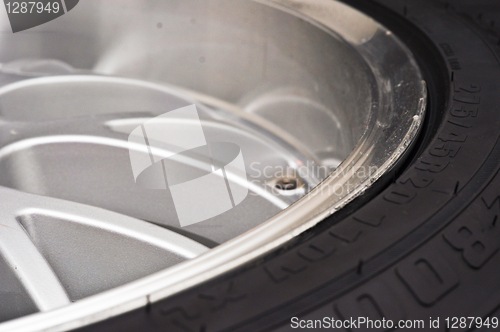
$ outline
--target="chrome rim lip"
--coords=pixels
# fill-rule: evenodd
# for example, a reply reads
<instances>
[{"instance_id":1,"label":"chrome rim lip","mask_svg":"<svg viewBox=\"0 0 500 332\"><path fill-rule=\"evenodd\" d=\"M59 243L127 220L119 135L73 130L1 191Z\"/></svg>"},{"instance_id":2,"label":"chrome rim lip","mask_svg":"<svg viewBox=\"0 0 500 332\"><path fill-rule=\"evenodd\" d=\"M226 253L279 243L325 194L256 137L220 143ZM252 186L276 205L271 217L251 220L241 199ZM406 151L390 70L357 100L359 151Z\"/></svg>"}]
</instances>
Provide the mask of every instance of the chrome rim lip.
<instances>
[{"instance_id":1,"label":"chrome rim lip","mask_svg":"<svg viewBox=\"0 0 500 332\"><path fill-rule=\"evenodd\" d=\"M266 222L243 234L195 258L144 278L49 312L42 312L10 321L0 325L1 331L56 331L72 329L100 321L160 300L229 271L262 255L276 248L312 227L347 204L362 193L374 182L394 166L417 136L421 128L426 106L426 88L414 59L404 45L393 37L387 34L407 57L415 71L411 75L414 81L412 100L399 111L404 115L404 121L400 121L396 131L399 135L397 142L388 143L385 132L387 128L380 123L384 110L378 109L379 117L374 116L370 122L371 129L366 132L354 150L338 169L306 196ZM346 176L352 170L376 163L376 171L368 176L362 177L356 175ZM345 194L323 194L326 189L328 193L334 186L347 188ZM373 54L369 54L359 46L358 51L369 62ZM324 22L318 23L313 16L308 19L324 29L331 30ZM331 5L347 11L355 11L343 4L335 3ZM381 99L390 97L381 92ZM409 97L403 92L401 97ZM381 142L387 145L380 148Z\"/></svg>"}]
</instances>

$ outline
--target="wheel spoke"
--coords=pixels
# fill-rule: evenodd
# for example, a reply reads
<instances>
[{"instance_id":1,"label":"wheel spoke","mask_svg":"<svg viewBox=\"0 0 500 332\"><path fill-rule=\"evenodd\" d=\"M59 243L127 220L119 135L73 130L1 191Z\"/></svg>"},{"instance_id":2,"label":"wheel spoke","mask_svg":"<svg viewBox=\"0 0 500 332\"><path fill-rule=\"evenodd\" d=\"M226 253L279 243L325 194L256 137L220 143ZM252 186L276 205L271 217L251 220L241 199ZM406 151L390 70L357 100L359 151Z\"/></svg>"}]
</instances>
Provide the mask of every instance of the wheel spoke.
<instances>
[{"instance_id":1,"label":"wheel spoke","mask_svg":"<svg viewBox=\"0 0 500 332\"><path fill-rule=\"evenodd\" d=\"M0 251L31 298L40 311L45 311L69 304L72 300L76 300L136 279L188 259L195 257L208 250L208 248L184 236L159 226L99 208L57 199L29 194L6 188L0 188L1 205L0 210ZM92 271L86 274L82 271Z\"/></svg>"},{"instance_id":2,"label":"wheel spoke","mask_svg":"<svg viewBox=\"0 0 500 332\"><path fill-rule=\"evenodd\" d=\"M27 233L17 221L13 211L2 207L0 214L1 218L0 224L1 228L0 233L0 251L4 258L28 293L39 310L46 311L69 304L70 300L59 280L50 266L34 244Z\"/></svg>"}]
</instances>

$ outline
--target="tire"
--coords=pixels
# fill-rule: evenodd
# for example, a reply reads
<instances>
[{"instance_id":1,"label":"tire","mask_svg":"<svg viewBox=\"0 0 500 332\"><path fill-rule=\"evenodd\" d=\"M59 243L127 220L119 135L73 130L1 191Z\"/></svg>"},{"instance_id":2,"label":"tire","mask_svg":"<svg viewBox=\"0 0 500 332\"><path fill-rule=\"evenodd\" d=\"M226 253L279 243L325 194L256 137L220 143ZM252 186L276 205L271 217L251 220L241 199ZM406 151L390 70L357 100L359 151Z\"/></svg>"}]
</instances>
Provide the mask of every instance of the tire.
<instances>
[{"instance_id":1,"label":"tire","mask_svg":"<svg viewBox=\"0 0 500 332\"><path fill-rule=\"evenodd\" d=\"M280 249L231 273L174 296L127 313L80 329L80 331L291 331L291 317L306 320L327 317L346 319L364 316L373 319L423 319L427 330L429 317L441 319L440 330L445 330L445 317L487 317L500 315L500 219L500 144L500 62L500 21L496 28L494 20L500 18L500 5L493 1L460 1L449 4L433 1L381 1L345 0L347 4L367 13L386 26L412 50L423 72L429 91L429 102L424 130L402 166L380 180L375 187L340 211Z\"/></svg>"}]
</instances>

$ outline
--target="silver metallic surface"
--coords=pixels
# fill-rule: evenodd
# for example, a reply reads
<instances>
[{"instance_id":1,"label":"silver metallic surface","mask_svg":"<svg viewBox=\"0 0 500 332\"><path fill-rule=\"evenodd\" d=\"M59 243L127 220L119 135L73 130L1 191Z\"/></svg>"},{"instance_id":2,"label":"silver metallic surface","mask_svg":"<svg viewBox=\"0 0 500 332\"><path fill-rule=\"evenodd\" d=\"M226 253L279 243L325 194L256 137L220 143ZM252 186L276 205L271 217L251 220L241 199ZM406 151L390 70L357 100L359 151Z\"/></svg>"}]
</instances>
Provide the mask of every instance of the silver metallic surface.
<instances>
[{"instance_id":1,"label":"silver metallic surface","mask_svg":"<svg viewBox=\"0 0 500 332\"><path fill-rule=\"evenodd\" d=\"M0 255L15 272L39 313L0 324L0 331L52 331L67 330L111 317L169 296L228 271L279 246L313 226L354 199L396 163L416 137L423 120L426 103L425 85L411 53L390 32L364 15L341 3L327 0L287 0L265 1L234 0L122 1L118 7L113 1L84 1L65 16L24 33L0 35L0 136L0 179L1 189L1 213ZM181 229L169 201L168 193L145 191L133 185L126 143L127 134L145 119L194 103L198 106L207 137L228 139L241 147L249 177L248 187L253 193L241 205L217 217ZM271 169L286 168L286 173L305 169L299 180L304 190L268 192L279 177L262 173L268 165ZM222 244L207 252L203 239ZM5 18L0 17L0 29L5 26ZM42 280L33 277L38 270ZM28 302L25 311L33 310Z\"/></svg>"},{"instance_id":2,"label":"silver metallic surface","mask_svg":"<svg viewBox=\"0 0 500 332\"><path fill-rule=\"evenodd\" d=\"M50 198L28 194L5 188L0 188L1 205L0 214L2 230L0 234L0 254L15 273L38 309L42 311L50 310L69 304L73 301L101 292L197 256L208 250L205 246L176 233L154 225L98 208ZM9 285L2 281L2 289L10 289Z\"/></svg>"}]
</instances>

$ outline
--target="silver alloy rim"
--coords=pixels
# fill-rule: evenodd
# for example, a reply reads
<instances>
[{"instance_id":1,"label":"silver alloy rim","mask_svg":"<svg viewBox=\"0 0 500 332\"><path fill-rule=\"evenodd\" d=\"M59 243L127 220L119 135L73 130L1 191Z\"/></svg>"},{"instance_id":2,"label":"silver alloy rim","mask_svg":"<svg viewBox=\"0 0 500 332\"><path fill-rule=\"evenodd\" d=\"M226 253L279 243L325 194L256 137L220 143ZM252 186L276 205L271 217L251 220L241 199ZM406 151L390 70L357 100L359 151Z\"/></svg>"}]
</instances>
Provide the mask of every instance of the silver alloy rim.
<instances>
[{"instance_id":1,"label":"silver alloy rim","mask_svg":"<svg viewBox=\"0 0 500 332\"><path fill-rule=\"evenodd\" d=\"M365 15L339 2L324 0L275 0L271 1L245 1L289 15L349 46L366 72L370 96L368 116L360 116L361 131L347 156L335 170L304 196L266 221L210 250L205 246L168 229L161 229L146 223L142 224L135 218L89 206L1 187L0 194L9 205L2 206L3 225L10 228L11 232L0 233L0 251L9 261L24 267L16 272L39 312L0 324L0 331L61 331L88 325L161 300L234 269L280 246L323 220L363 193L374 182L394 166L414 141L422 125L426 104L426 87L412 54L392 33ZM71 225L94 228L110 234L121 234L135 243L148 244L143 253L154 247L160 257L168 256L170 260L167 270L155 263L158 256L151 255L148 275L139 279L135 276L107 286L105 291L95 289L87 294L85 290L77 294L78 300L73 304L61 284L61 277L52 271L54 261L47 265L34 236L57 233L62 224L56 220L69 221ZM264 94L240 108L202 93L179 89L175 93L184 92L200 107L225 109L251 124L274 132L278 140L299 155L308 155L311 151L291 135L264 117L254 115L282 99ZM62 142L113 145L85 135L52 134L49 126L42 134L14 139L0 150L0 160L24 149ZM96 77L79 73L63 77L35 79L47 82L70 79L92 80ZM109 128L117 128L123 125L120 119L103 117ZM110 81L133 85L142 83L131 79L109 78ZM5 98L13 85L7 85L0 93ZM287 102L299 102L295 99L288 98ZM14 127L12 136L19 135ZM283 194L279 199L288 202ZM29 252L30 261L24 258ZM18 85L25 86L22 80Z\"/></svg>"}]
</instances>

